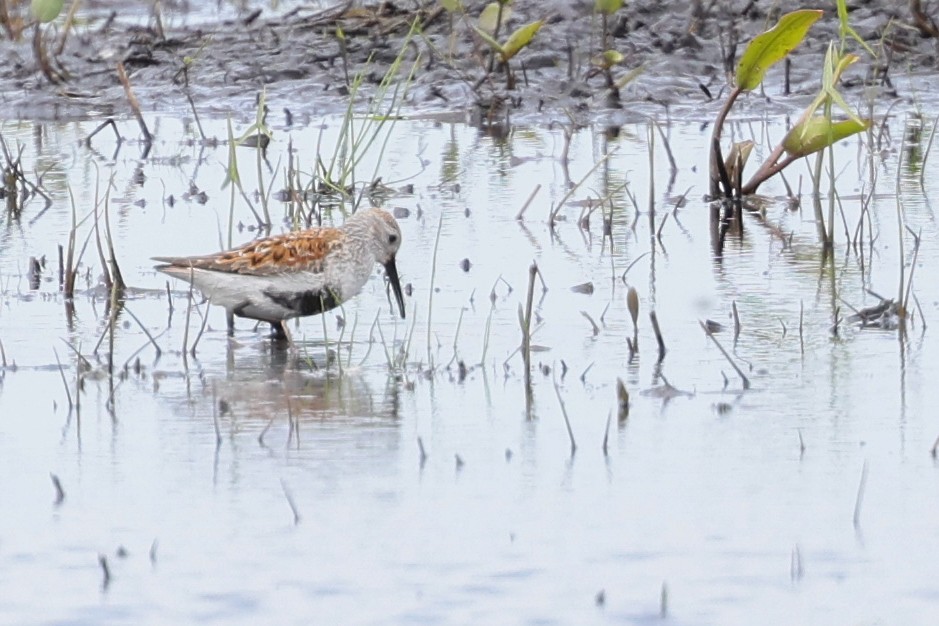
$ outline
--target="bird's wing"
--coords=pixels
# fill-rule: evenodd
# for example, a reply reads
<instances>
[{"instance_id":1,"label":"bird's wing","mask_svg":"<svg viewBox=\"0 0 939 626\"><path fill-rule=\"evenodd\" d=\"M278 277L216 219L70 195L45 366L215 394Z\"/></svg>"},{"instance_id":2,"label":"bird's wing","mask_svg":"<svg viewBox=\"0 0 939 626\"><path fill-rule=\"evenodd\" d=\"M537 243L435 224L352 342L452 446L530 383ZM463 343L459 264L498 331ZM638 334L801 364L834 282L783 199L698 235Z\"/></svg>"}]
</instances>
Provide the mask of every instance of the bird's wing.
<instances>
[{"instance_id":1,"label":"bird's wing","mask_svg":"<svg viewBox=\"0 0 939 626\"><path fill-rule=\"evenodd\" d=\"M342 246L343 232L335 228L318 228L259 239L238 248L210 255L187 257L157 257L153 259L174 268L190 268L257 276L267 276L298 271L317 273L322 272L327 258ZM157 267L165 271L166 267Z\"/></svg>"}]
</instances>

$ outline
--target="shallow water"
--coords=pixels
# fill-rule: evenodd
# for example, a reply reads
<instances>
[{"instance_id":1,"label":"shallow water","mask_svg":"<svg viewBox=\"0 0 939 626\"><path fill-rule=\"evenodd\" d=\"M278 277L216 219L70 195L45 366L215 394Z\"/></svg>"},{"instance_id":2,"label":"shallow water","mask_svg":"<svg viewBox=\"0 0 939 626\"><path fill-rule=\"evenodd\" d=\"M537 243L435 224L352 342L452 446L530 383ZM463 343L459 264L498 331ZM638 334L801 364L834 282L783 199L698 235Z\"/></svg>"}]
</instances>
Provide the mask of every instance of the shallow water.
<instances>
[{"instance_id":1,"label":"shallow water","mask_svg":"<svg viewBox=\"0 0 939 626\"><path fill-rule=\"evenodd\" d=\"M460 123L401 121L392 128L384 154L370 150L356 177L371 181L376 168L392 191L384 206L406 210L398 269L411 288L405 322L395 318L378 272L359 297L344 307L342 336L334 313L298 324L296 354L278 350L245 319L229 343L222 311L212 308L195 356L183 359L188 289L172 281L170 315L164 277L153 272L150 256L208 252L228 244L230 188L223 188L228 147L199 148L192 126L167 118L155 121L157 142L144 160L141 145L100 134L88 150L79 144L95 123L3 125L7 145L22 145L26 169L40 171L55 202L46 212L35 198L18 218L0 217L0 331L7 362L0 388L0 582L0 621L7 623L221 622L226 623L646 623L659 621L664 602L669 622L687 624L818 623L928 623L939 606L936 464L929 452L939 431L929 385L937 378L937 224L927 198L937 192L934 176L920 190L916 168L901 165L899 185L908 227L922 234L914 289L922 308L904 339L894 331L864 330L842 318L834 336L833 318L877 301L865 289L896 297L900 262L894 195L902 120L892 122L870 218L877 238L862 257L846 248L840 219L834 263L823 264L808 195L800 211L786 208L781 183L766 185L766 216L746 215L743 236L728 234L723 257L716 258L704 194L709 134L695 118L666 129L680 166L669 188L667 156L656 136L654 189L650 189L648 127L579 130L570 145L570 179L578 181L608 149L616 152L571 198L612 195L612 251L598 210L585 231L577 227L580 206L568 206L552 236L545 217L566 192L562 130L517 128L501 138ZM114 377L104 367L110 347L100 261L92 238L80 268L73 326L69 327L56 270L57 245L68 243L71 189L81 221L112 178L108 208L117 261L131 290L126 307L113 332ZM341 120L297 130L274 118L275 137L262 168L265 188L282 186L290 139L306 181L317 153L329 160ZM526 409L518 316L534 259L548 289L535 286L533 405ZM838 151L838 189L851 230L857 222L866 152L850 141ZM621 276L634 262L625 279L640 294L639 355L631 361L626 339L633 335ZM748 391L698 325L706 317L725 325L717 336L753 383ZM256 208L256 151L238 148L239 172ZM252 213L235 194L232 242L249 241ZM752 121L733 128L739 136L781 136L784 129ZM660 368L648 313L655 308L668 351ZM616 378L631 392L629 418L616 423ZM38 290L28 287L28 258L47 259ZM91 362L76 393L76 350ZM573 457L558 395L566 408L578 449ZM188 346L201 325L202 305L191 315ZM735 301L743 326L735 343L730 309ZM55 353L79 408L70 410ZM50 473L60 478L66 498L57 506ZM538 183L543 185L520 222L515 217ZM184 197L191 184L208 195L206 204ZM284 205L272 200L270 210L281 233ZM94 229L90 217L78 226L79 246ZM406 352L406 365L389 373L388 359ZM225 137L225 123L207 122L209 135ZM866 466L867 478L855 525L858 488ZM642 211L639 216L620 187L625 182ZM664 380L683 392L663 399ZM601 447L611 413L608 456ZM99 557L106 557L111 581L105 582ZM794 187L805 168L786 173ZM570 290L590 281L591 295ZM139 325L153 334L160 357Z\"/></svg>"}]
</instances>

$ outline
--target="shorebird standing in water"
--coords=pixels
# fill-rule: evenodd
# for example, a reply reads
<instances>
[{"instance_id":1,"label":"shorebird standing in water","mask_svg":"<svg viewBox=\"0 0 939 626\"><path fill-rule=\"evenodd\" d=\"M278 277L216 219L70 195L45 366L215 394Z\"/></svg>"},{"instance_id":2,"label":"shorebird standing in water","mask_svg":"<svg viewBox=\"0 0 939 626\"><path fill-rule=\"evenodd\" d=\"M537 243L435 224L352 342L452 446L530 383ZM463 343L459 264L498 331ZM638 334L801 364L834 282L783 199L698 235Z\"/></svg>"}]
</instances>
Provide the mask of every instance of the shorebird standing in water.
<instances>
[{"instance_id":1,"label":"shorebird standing in water","mask_svg":"<svg viewBox=\"0 0 939 626\"><path fill-rule=\"evenodd\" d=\"M270 322L275 338L287 339L285 321L292 318L320 314L336 307L359 293L371 274L376 263L383 264L402 318L406 313L395 260L401 241L401 231L394 217L384 210L372 208L358 211L339 228L321 227L256 240L238 248L209 255L186 257L153 257L160 263L155 269L190 283L201 290L211 303L226 308L229 337L234 333L234 316Z\"/></svg>"}]
</instances>

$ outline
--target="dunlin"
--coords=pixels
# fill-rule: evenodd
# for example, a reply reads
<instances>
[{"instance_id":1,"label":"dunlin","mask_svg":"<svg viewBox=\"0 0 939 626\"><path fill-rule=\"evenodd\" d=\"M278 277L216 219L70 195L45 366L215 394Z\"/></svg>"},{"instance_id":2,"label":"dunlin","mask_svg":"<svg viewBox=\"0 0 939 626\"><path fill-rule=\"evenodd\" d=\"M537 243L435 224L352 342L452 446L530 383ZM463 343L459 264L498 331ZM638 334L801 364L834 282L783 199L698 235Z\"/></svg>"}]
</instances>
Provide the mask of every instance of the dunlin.
<instances>
[{"instance_id":1,"label":"dunlin","mask_svg":"<svg viewBox=\"0 0 939 626\"><path fill-rule=\"evenodd\" d=\"M398 305L401 317L405 317L404 303L395 260L401 241L401 231L393 216L384 210L373 208L357 211L341 228L321 227L259 239L238 248L209 255L186 257L154 257L157 270L191 283L202 291L211 303L226 308L229 335L233 334L234 316L270 322L276 337L283 338L287 335L283 322L292 318L319 314L332 309L359 293L373 272L376 263L383 265Z\"/></svg>"}]
</instances>

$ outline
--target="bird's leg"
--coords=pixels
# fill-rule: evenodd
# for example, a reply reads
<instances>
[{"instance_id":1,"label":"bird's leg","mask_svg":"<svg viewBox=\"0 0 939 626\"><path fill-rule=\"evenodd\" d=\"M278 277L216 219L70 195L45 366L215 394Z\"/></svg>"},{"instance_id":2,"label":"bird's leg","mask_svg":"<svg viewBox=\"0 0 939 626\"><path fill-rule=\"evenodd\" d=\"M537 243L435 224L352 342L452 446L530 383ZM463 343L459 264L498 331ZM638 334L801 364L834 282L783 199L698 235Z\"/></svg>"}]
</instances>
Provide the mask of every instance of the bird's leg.
<instances>
[{"instance_id":1,"label":"bird's leg","mask_svg":"<svg viewBox=\"0 0 939 626\"><path fill-rule=\"evenodd\" d=\"M233 337L234 333L234 313L230 310L226 310L227 333L229 337Z\"/></svg>"},{"instance_id":2,"label":"bird's leg","mask_svg":"<svg viewBox=\"0 0 939 626\"><path fill-rule=\"evenodd\" d=\"M276 341L289 341L289 332L286 326L286 320L278 322L271 322L272 338Z\"/></svg>"}]
</instances>

